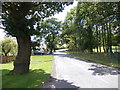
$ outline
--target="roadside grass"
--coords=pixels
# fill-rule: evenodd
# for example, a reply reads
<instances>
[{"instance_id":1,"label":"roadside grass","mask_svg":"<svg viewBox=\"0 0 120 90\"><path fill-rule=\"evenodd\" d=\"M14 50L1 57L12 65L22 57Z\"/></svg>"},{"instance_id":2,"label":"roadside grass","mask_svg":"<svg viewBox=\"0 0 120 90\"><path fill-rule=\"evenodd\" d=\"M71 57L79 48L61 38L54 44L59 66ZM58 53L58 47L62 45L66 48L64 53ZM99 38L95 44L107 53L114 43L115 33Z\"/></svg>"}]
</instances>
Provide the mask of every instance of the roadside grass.
<instances>
[{"instance_id":1,"label":"roadside grass","mask_svg":"<svg viewBox=\"0 0 120 90\"><path fill-rule=\"evenodd\" d=\"M92 53L94 54L88 53L79 52L71 51L70 51L65 52L74 56L78 57L91 61L98 63L99 63L110 66L116 67L120 67L120 64L118 64L118 61L113 61L113 59L111 63L110 58L110 54L106 53Z\"/></svg>"},{"instance_id":2,"label":"roadside grass","mask_svg":"<svg viewBox=\"0 0 120 90\"><path fill-rule=\"evenodd\" d=\"M10 75L9 73L11 69L12 71L13 67L13 62L8 63L4 64L1 64L2 68L2 88L36 88L40 87L41 84L48 79L52 71L52 64L53 56L51 55L45 55L41 56L31 56L30 72L28 73L17 75ZM48 62L40 62L42 61L50 61Z\"/></svg>"}]
</instances>

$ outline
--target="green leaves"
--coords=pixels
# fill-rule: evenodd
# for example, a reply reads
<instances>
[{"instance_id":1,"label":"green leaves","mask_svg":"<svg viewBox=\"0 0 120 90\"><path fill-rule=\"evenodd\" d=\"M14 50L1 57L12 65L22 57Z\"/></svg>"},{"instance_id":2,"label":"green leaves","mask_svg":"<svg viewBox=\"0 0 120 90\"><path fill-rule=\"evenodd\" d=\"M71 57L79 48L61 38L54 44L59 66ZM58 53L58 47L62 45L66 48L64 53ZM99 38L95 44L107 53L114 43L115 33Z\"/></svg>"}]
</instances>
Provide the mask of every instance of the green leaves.
<instances>
[{"instance_id":1,"label":"green leaves","mask_svg":"<svg viewBox=\"0 0 120 90\"><path fill-rule=\"evenodd\" d=\"M108 2L79 2L76 8L77 9L73 9L68 13L64 23L63 24L63 30L62 34L65 36L70 37L68 38L70 39L66 38L68 42L67 43L70 48L72 49L76 48L73 46L73 42L79 50L92 52L93 48L98 48L96 49L103 47L106 53L107 51L108 53L108 49L110 49L113 44L113 37L115 39L114 37L119 34L117 27L119 27L119 23L118 14L115 12L118 12L118 3L110 2L106 3ZM75 40L71 37L75 37L76 38ZM118 41L118 40L114 41L114 42Z\"/></svg>"},{"instance_id":2,"label":"green leaves","mask_svg":"<svg viewBox=\"0 0 120 90\"><path fill-rule=\"evenodd\" d=\"M37 34L38 34L38 32L34 27L35 24L40 21L59 12L63 11L65 6L68 5L72 4L72 2L38 2L40 3L32 2L5 2L3 3L2 4L3 8L2 12L3 18L2 16L3 22L4 27L5 25L5 29L8 33L9 34L13 36L19 36L32 35L30 36Z\"/></svg>"},{"instance_id":3,"label":"green leaves","mask_svg":"<svg viewBox=\"0 0 120 90\"><path fill-rule=\"evenodd\" d=\"M10 53L11 54L14 56L18 55L17 54L17 49L18 45L17 47L17 42L13 40L10 38L5 37L4 39L6 40L2 40L0 43L2 47L2 54L5 56Z\"/></svg>"},{"instance_id":4,"label":"green leaves","mask_svg":"<svg viewBox=\"0 0 120 90\"><path fill-rule=\"evenodd\" d=\"M48 47L51 51L52 54L52 50L55 49L58 42L58 39L60 38L58 38L60 34L61 30L61 22L59 21L55 18L50 18L52 19L48 19L42 22L40 22L40 27L42 30L42 35L44 39L45 37L45 41L47 45L47 49Z\"/></svg>"}]
</instances>

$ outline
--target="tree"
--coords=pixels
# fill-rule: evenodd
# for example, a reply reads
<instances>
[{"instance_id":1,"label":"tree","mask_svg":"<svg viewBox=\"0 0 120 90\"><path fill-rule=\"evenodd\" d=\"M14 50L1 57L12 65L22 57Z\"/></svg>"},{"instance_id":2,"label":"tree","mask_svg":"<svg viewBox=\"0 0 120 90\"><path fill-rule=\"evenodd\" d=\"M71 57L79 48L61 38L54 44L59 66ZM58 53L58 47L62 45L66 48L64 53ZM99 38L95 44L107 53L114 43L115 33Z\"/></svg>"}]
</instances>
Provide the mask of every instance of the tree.
<instances>
[{"instance_id":1,"label":"tree","mask_svg":"<svg viewBox=\"0 0 120 90\"><path fill-rule=\"evenodd\" d=\"M70 47L68 48L72 50L75 49L73 50L77 49L77 43L76 39L77 37L76 33L77 33L75 29L76 29L74 25L74 21L76 16L76 7L74 7L74 8L69 11L71 12L68 12L64 22L62 25L62 32L61 37L64 42L63 43L67 44L67 47Z\"/></svg>"},{"instance_id":2,"label":"tree","mask_svg":"<svg viewBox=\"0 0 120 90\"><path fill-rule=\"evenodd\" d=\"M70 2L38 2L40 3L34 2L3 2L2 5L2 14L3 24L7 33L8 34L16 37L18 44L18 53L15 61L14 62L14 69L10 72L15 73L22 73L29 72L30 59L31 51L31 40L30 36L38 34L39 33L38 31L40 30L36 30L34 26L37 22L44 19L45 18L55 14L62 11L66 5L73 4Z\"/></svg>"},{"instance_id":3,"label":"tree","mask_svg":"<svg viewBox=\"0 0 120 90\"><path fill-rule=\"evenodd\" d=\"M14 56L18 55L17 54L17 45L16 41L12 40L11 38L5 37L4 36L4 40L0 41L0 45L2 46L2 55L7 56L9 53L13 55Z\"/></svg>"},{"instance_id":4,"label":"tree","mask_svg":"<svg viewBox=\"0 0 120 90\"><path fill-rule=\"evenodd\" d=\"M65 21L63 25L63 32L61 33L65 34L66 37L77 37L75 38L68 38L70 39L66 42L70 45L69 46L71 45L71 48L75 48L76 45L77 50L84 51L93 52L93 49L97 48L97 52L101 51L101 47L103 47L105 53L106 52L112 52L112 45L116 44L117 45L118 45L119 39L118 40L119 36L119 3L111 2L92 2L94 3L88 2L90 3L86 2L82 3L83 2L79 2L77 6L74 14L70 12L72 12L72 10L68 13ZM73 18L70 17L72 16Z\"/></svg>"},{"instance_id":5,"label":"tree","mask_svg":"<svg viewBox=\"0 0 120 90\"><path fill-rule=\"evenodd\" d=\"M58 43L59 38L58 38L60 34L61 28L61 22L59 21L55 18L50 18L52 19L48 19L42 22L41 23L40 25L42 26L40 26L43 31L44 31L44 35L43 35L45 39L46 45L47 43L47 48L51 49L50 50L51 55L53 50L55 51L57 43Z\"/></svg>"},{"instance_id":6,"label":"tree","mask_svg":"<svg viewBox=\"0 0 120 90\"><path fill-rule=\"evenodd\" d=\"M40 46L40 42L38 41L32 41L31 44L31 49L33 50L37 50L39 48L36 48Z\"/></svg>"}]
</instances>

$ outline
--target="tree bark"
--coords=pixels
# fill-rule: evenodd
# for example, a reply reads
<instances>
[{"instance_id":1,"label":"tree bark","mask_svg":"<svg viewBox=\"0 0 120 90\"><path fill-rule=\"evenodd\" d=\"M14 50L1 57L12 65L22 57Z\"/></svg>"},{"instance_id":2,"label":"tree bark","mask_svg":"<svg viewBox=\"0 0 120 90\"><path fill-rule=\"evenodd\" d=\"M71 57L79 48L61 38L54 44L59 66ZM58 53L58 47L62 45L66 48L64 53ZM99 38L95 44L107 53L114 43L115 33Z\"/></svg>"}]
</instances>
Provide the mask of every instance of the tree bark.
<instances>
[{"instance_id":1,"label":"tree bark","mask_svg":"<svg viewBox=\"0 0 120 90\"><path fill-rule=\"evenodd\" d=\"M5 53L5 56L9 55L7 54L9 53Z\"/></svg>"},{"instance_id":2,"label":"tree bark","mask_svg":"<svg viewBox=\"0 0 120 90\"><path fill-rule=\"evenodd\" d=\"M110 53L112 53L112 27L110 22L109 24L109 29L108 36L109 34L108 39L109 37L108 41L109 45L108 43L109 47Z\"/></svg>"},{"instance_id":3,"label":"tree bark","mask_svg":"<svg viewBox=\"0 0 120 90\"><path fill-rule=\"evenodd\" d=\"M110 39L109 36L109 29L110 31L109 27L109 23L104 24L106 25L106 32L107 30L106 35L106 51L108 54L109 50Z\"/></svg>"},{"instance_id":4,"label":"tree bark","mask_svg":"<svg viewBox=\"0 0 120 90\"><path fill-rule=\"evenodd\" d=\"M106 39L105 34L105 27L106 26L102 25L102 44L104 52L106 52L105 45L105 40L106 42L105 37Z\"/></svg>"},{"instance_id":5,"label":"tree bark","mask_svg":"<svg viewBox=\"0 0 120 90\"><path fill-rule=\"evenodd\" d=\"M54 52L56 52L56 49L54 47Z\"/></svg>"},{"instance_id":6,"label":"tree bark","mask_svg":"<svg viewBox=\"0 0 120 90\"><path fill-rule=\"evenodd\" d=\"M14 62L14 68L12 72L18 74L29 72L30 57L31 55L31 41L30 43L31 39L30 36L25 36L21 37L17 37L18 47L18 53L15 61Z\"/></svg>"},{"instance_id":7,"label":"tree bark","mask_svg":"<svg viewBox=\"0 0 120 90\"><path fill-rule=\"evenodd\" d=\"M101 54L101 45L99 48Z\"/></svg>"},{"instance_id":8,"label":"tree bark","mask_svg":"<svg viewBox=\"0 0 120 90\"><path fill-rule=\"evenodd\" d=\"M90 53L93 53L93 49L90 49Z\"/></svg>"},{"instance_id":9,"label":"tree bark","mask_svg":"<svg viewBox=\"0 0 120 90\"><path fill-rule=\"evenodd\" d=\"M101 52L102 42L102 38L101 40L102 37L100 29L99 32L99 37L100 43L99 48L99 52Z\"/></svg>"},{"instance_id":10,"label":"tree bark","mask_svg":"<svg viewBox=\"0 0 120 90\"><path fill-rule=\"evenodd\" d=\"M52 54L52 50L54 49L50 48L50 54Z\"/></svg>"},{"instance_id":11,"label":"tree bark","mask_svg":"<svg viewBox=\"0 0 120 90\"><path fill-rule=\"evenodd\" d=\"M98 36L98 26L96 24L96 28L97 38L97 43L99 41ZM97 45L97 52L99 52L98 47L100 45Z\"/></svg>"}]
</instances>

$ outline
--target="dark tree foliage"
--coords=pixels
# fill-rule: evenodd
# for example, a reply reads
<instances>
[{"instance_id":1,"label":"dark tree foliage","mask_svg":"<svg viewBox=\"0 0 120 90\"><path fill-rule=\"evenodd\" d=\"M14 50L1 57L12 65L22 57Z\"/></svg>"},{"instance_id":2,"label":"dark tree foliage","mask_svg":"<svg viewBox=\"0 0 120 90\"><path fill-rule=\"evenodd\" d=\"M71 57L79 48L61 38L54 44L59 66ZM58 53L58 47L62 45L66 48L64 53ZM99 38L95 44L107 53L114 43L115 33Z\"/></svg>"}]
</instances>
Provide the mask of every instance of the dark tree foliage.
<instances>
[{"instance_id":1,"label":"dark tree foliage","mask_svg":"<svg viewBox=\"0 0 120 90\"><path fill-rule=\"evenodd\" d=\"M35 35L39 33L39 29L38 31L34 26L37 22L43 20L45 18L55 14L56 13L63 11L65 6L68 5L73 4L70 2L38 2L40 3L34 2L3 2L2 5L2 17L3 25L5 26L5 30L7 34L11 35L16 37L18 44L18 54L15 61L14 62L14 69L10 72L15 73L22 73L29 72L30 59L31 51L31 40L30 36Z\"/></svg>"},{"instance_id":2,"label":"dark tree foliage","mask_svg":"<svg viewBox=\"0 0 120 90\"><path fill-rule=\"evenodd\" d=\"M33 3L32 2L14 3L16 2L10 3L11 2L7 3L6 2L2 4L2 10L3 16L2 14L4 21L3 19L3 24L6 28L7 33L13 36L16 36L27 35L25 34L29 35L33 35L37 33L37 29L36 31L33 25L35 25L38 21L42 20L47 17L54 15L56 13L61 12L63 11L65 6L73 3L69 2L49 2Z\"/></svg>"},{"instance_id":3,"label":"dark tree foliage","mask_svg":"<svg viewBox=\"0 0 120 90\"><path fill-rule=\"evenodd\" d=\"M115 46L119 46L120 44L120 24L120 2L80 2L77 4L76 11L72 13L68 13L65 21L63 25L63 33L62 31L63 36L69 37L71 37L67 39L67 44L69 44L69 47L73 49L76 48L76 50L82 51L93 52L93 49L97 49L97 52L101 52L102 50L103 49L105 53L111 52L112 54L112 46L117 45ZM75 39L71 38L73 37L77 38ZM69 11L72 12L72 11L73 10Z\"/></svg>"},{"instance_id":4,"label":"dark tree foliage","mask_svg":"<svg viewBox=\"0 0 120 90\"><path fill-rule=\"evenodd\" d=\"M61 22L59 21L55 18L50 18L52 19L48 19L44 21L41 23L41 27L43 30L45 35L44 36L44 37L46 41L47 48L51 49L50 50L51 55L53 50L55 51L56 47L56 46L59 41L58 37L59 37L61 29Z\"/></svg>"}]
</instances>

